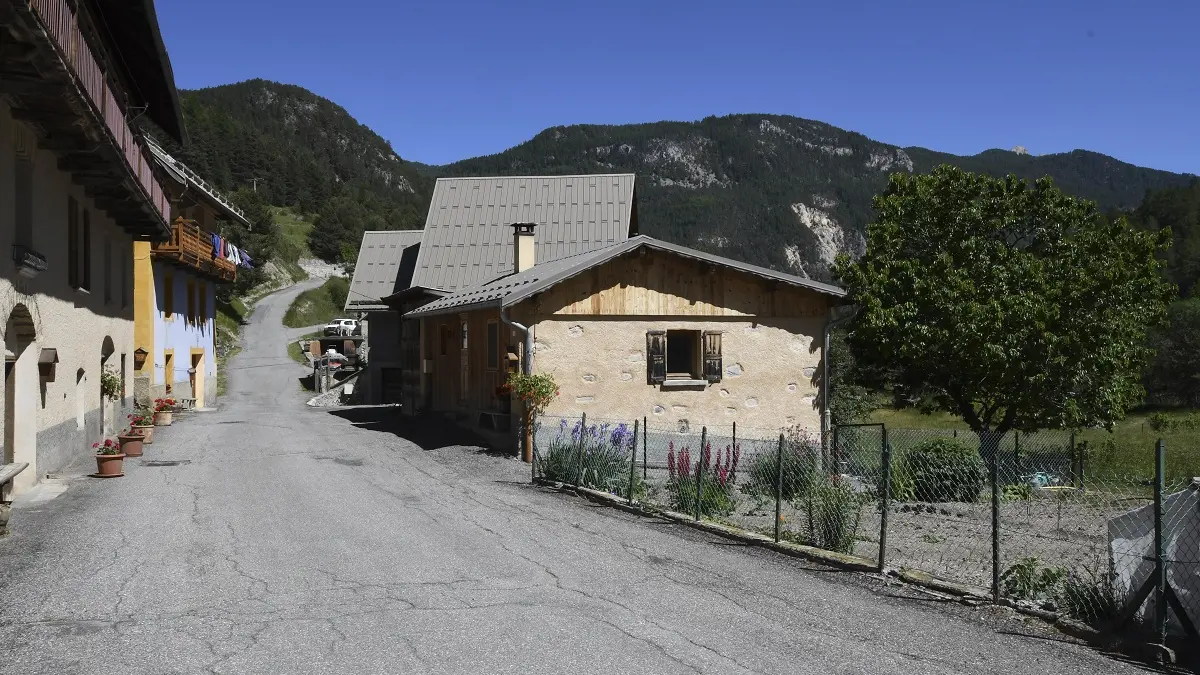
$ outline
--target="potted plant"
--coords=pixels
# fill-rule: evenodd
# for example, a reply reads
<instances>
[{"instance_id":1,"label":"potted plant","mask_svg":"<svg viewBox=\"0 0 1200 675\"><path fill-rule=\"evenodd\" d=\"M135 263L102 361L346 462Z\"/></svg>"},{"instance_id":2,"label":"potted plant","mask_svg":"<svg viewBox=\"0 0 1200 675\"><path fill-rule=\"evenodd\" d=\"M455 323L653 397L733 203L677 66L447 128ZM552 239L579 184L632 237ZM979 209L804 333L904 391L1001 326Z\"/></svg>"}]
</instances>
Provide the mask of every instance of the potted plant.
<instances>
[{"instance_id":1,"label":"potted plant","mask_svg":"<svg viewBox=\"0 0 1200 675\"><path fill-rule=\"evenodd\" d=\"M509 378L514 394L524 404L523 428L524 426L523 457L524 461L533 462L533 445L532 430L537 417L559 396L559 387L550 373L524 374L514 373Z\"/></svg>"},{"instance_id":2,"label":"potted plant","mask_svg":"<svg viewBox=\"0 0 1200 675\"><path fill-rule=\"evenodd\" d=\"M127 416L129 422L130 430L134 433L140 434L143 438L143 444L152 444L153 426L153 412L143 409L139 409Z\"/></svg>"},{"instance_id":3,"label":"potted plant","mask_svg":"<svg viewBox=\"0 0 1200 675\"><path fill-rule=\"evenodd\" d=\"M143 447L144 437L139 433L134 432L131 428L127 428L118 435L120 451L128 457L140 457L143 453Z\"/></svg>"},{"instance_id":4,"label":"potted plant","mask_svg":"<svg viewBox=\"0 0 1200 675\"><path fill-rule=\"evenodd\" d=\"M172 415L176 402L174 398L160 398L154 400L154 414L153 418L155 426L168 426L172 424Z\"/></svg>"},{"instance_id":5,"label":"potted plant","mask_svg":"<svg viewBox=\"0 0 1200 675\"><path fill-rule=\"evenodd\" d=\"M121 451L120 445L112 439L105 439L102 443L98 442L93 444L97 466L96 476L106 478L123 476L123 461L125 456Z\"/></svg>"},{"instance_id":6,"label":"potted plant","mask_svg":"<svg viewBox=\"0 0 1200 675\"><path fill-rule=\"evenodd\" d=\"M499 401L500 411L506 414L511 414L511 396L513 392L513 387L507 381L496 387L494 394Z\"/></svg>"},{"instance_id":7,"label":"potted plant","mask_svg":"<svg viewBox=\"0 0 1200 675\"><path fill-rule=\"evenodd\" d=\"M103 397L110 400L116 400L120 398L122 394L122 384L119 372L113 367L109 366L105 366L102 371L100 376L101 392Z\"/></svg>"}]
</instances>

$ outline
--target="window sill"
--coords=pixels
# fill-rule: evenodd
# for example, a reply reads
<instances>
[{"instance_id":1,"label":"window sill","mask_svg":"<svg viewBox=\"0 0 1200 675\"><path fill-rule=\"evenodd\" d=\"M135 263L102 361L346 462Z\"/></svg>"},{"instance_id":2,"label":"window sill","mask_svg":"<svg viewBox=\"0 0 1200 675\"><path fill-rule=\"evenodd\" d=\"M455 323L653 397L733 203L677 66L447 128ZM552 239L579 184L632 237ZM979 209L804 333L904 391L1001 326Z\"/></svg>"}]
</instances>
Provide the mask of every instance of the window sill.
<instances>
[{"instance_id":1,"label":"window sill","mask_svg":"<svg viewBox=\"0 0 1200 675\"><path fill-rule=\"evenodd\" d=\"M661 386L662 390L675 389L684 389L705 388L709 384L706 380L700 379L669 379L662 381Z\"/></svg>"}]
</instances>

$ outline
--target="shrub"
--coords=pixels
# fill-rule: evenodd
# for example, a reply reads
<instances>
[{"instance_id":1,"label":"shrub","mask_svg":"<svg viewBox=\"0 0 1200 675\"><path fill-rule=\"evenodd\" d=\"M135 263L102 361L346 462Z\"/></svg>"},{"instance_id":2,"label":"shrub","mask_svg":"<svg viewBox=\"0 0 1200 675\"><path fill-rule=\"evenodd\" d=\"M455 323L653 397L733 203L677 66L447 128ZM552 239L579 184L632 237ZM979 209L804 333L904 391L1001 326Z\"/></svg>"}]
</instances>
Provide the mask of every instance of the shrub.
<instances>
[{"instance_id":1,"label":"shrub","mask_svg":"<svg viewBox=\"0 0 1200 675\"><path fill-rule=\"evenodd\" d=\"M977 500L987 481L987 470L977 451L951 439L932 439L909 450L898 463L900 472L898 476L900 481L912 480L912 498L919 501L936 502L973 502Z\"/></svg>"},{"instance_id":2,"label":"shrub","mask_svg":"<svg viewBox=\"0 0 1200 675\"><path fill-rule=\"evenodd\" d=\"M815 546L825 549L849 554L853 553L864 497L839 476L822 476L812 482L805 498L808 518L808 534L810 542Z\"/></svg>"},{"instance_id":3,"label":"shrub","mask_svg":"<svg viewBox=\"0 0 1200 675\"><path fill-rule=\"evenodd\" d=\"M1039 601L1057 597L1060 585L1067 576L1067 569L1060 567L1042 567L1040 561L1034 557L1027 557L1019 560L1004 571L1000 577L1003 594L1008 597L1022 600Z\"/></svg>"},{"instance_id":4,"label":"shrub","mask_svg":"<svg viewBox=\"0 0 1200 675\"><path fill-rule=\"evenodd\" d=\"M564 418L560 424L558 435L550 443L546 455L539 458L540 475L549 480L602 490L623 496L628 495L629 477L629 453L633 444L633 435L626 424L620 424L610 430L610 424L583 426L582 422L577 422L571 432L567 434L567 422ZM635 484L635 493L640 489L638 480Z\"/></svg>"},{"instance_id":5,"label":"shrub","mask_svg":"<svg viewBox=\"0 0 1200 675\"><path fill-rule=\"evenodd\" d=\"M792 430L786 435L782 456L782 500L791 501L805 494L811 485L817 472L822 451L820 443L806 432L801 430ZM755 456L750 462L749 479L752 491L774 497L776 492L779 478L780 461L777 452L766 452Z\"/></svg>"},{"instance_id":6,"label":"shrub","mask_svg":"<svg viewBox=\"0 0 1200 675\"><path fill-rule=\"evenodd\" d=\"M1101 628L1106 623L1118 617L1125 604L1123 595L1114 585L1114 574L1110 572L1097 573L1091 570L1085 570L1085 575L1073 570L1067 574L1058 596L1058 602L1061 610L1071 617L1094 627Z\"/></svg>"},{"instance_id":7,"label":"shrub","mask_svg":"<svg viewBox=\"0 0 1200 675\"><path fill-rule=\"evenodd\" d=\"M719 449L714 459L710 444L693 462L690 447L683 447L677 453L672 441L668 451L668 467L669 473L668 486L671 508L682 513L692 514L696 511L698 493L700 514L704 517L724 516L734 512L737 502L734 492L735 458L739 455L727 448L723 456ZM698 480L693 471L702 472Z\"/></svg>"}]
</instances>

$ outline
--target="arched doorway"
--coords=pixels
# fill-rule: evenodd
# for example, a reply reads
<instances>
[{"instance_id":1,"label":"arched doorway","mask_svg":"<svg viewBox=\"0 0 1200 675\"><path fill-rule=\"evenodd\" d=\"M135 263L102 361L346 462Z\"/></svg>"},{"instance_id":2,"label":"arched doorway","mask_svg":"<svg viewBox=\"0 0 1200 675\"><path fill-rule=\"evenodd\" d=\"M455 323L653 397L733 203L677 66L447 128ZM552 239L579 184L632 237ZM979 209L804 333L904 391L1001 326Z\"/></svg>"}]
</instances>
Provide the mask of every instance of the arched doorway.
<instances>
[{"instance_id":1,"label":"arched doorway","mask_svg":"<svg viewBox=\"0 0 1200 675\"><path fill-rule=\"evenodd\" d=\"M39 376L36 350L31 347L36 338L36 330L30 311L23 305L17 304L7 319L4 331L5 363L4 400L4 463L23 462L31 465L15 481L18 486L32 481L36 474L36 429Z\"/></svg>"},{"instance_id":2,"label":"arched doorway","mask_svg":"<svg viewBox=\"0 0 1200 675\"><path fill-rule=\"evenodd\" d=\"M111 433L109 425L114 417L109 409L113 402L105 396L103 389L104 374L110 358L116 350L111 336L105 336L102 343L100 359L100 367L98 371L100 375L97 379L97 385L100 390L100 432L102 437Z\"/></svg>"}]
</instances>

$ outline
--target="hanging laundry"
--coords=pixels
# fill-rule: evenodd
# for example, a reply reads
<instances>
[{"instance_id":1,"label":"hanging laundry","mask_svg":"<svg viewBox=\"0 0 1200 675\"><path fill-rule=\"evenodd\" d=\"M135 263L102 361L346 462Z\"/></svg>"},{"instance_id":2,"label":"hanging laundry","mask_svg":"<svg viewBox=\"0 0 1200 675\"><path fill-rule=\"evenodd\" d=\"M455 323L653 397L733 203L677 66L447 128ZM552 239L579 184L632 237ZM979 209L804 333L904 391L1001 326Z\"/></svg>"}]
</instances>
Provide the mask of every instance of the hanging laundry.
<instances>
[{"instance_id":1,"label":"hanging laundry","mask_svg":"<svg viewBox=\"0 0 1200 675\"><path fill-rule=\"evenodd\" d=\"M212 251L212 257L215 259L219 257L220 250L221 246L221 240L219 236L215 233L211 233Z\"/></svg>"}]
</instances>

